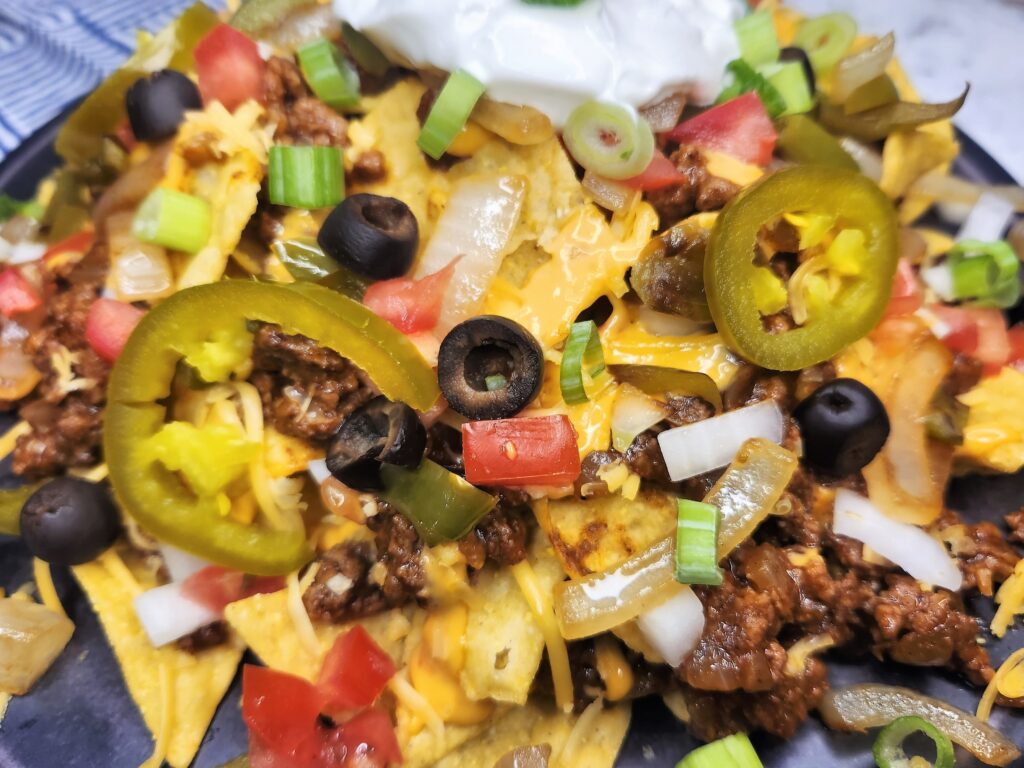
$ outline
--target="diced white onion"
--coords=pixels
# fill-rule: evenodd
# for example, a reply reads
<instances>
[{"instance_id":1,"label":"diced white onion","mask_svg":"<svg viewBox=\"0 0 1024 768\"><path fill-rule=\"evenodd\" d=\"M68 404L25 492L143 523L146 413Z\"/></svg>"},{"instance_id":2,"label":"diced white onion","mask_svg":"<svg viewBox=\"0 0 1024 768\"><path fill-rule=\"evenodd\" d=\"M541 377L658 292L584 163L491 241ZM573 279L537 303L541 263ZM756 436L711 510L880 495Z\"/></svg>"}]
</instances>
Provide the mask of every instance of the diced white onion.
<instances>
[{"instance_id":1,"label":"diced white onion","mask_svg":"<svg viewBox=\"0 0 1024 768\"><path fill-rule=\"evenodd\" d=\"M666 415L666 407L661 403L648 396L638 389L629 385L623 385L617 393L612 415L612 432L613 448L624 453L636 436L663 420Z\"/></svg>"},{"instance_id":2,"label":"diced white onion","mask_svg":"<svg viewBox=\"0 0 1024 768\"><path fill-rule=\"evenodd\" d=\"M172 582L182 582L194 574L212 564L196 556L165 543L160 543L159 548L169 575Z\"/></svg>"},{"instance_id":3,"label":"diced white onion","mask_svg":"<svg viewBox=\"0 0 1024 768\"><path fill-rule=\"evenodd\" d=\"M149 300L165 297L174 291L175 279L165 250L161 247L141 242L134 237L131 228L133 216L129 211L110 215L107 225L109 251L113 286L117 299L126 302Z\"/></svg>"},{"instance_id":4,"label":"diced white onion","mask_svg":"<svg viewBox=\"0 0 1024 768\"><path fill-rule=\"evenodd\" d=\"M953 286L952 273L947 263L941 263L920 270L920 276L928 287L933 291L944 301L949 302L955 299Z\"/></svg>"},{"instance_id":5,"label":"diced white onion","mask_svg":"<svg viewBox=\"0 0 1024 768\"><path fill-rule=\"evenodd\" d=\"M854 160L858 165L862 174L877 183L881 179L882 171L882 159L878 153L864 144L852 138L845 137L839 140L842 147Z\"/></svg>"},{"instance_id":6,"label":"diced white onion","mask_svg":"<svg viewBox=\"0 0 1024 768\"><path fill-rule=\"evenodd\" d=\"M598 205L610 211L617 213L625 212L637 194L637 191L615 181L607 179L587 170L584 175L581 185Z\"/></svg>"},{"instance_id":7,"label":"diced white onion","mask_svg":"<svg viewBox=\"0 0 1024 768\"><path fill-rule=\"evenodd\" d=\"M637 625L644 637L671 667L678 667L686 657L696 646L703 632L705 621L703 605L692 589L681 584L678 594L654 608L640 615L637 619Z\"/></svg>"},{"instance_id":8,"label":"diced white onion","mask_svg":"<svg viewBox=\"0 0 1024 768\"><path fill-rule=\"evenodd\" d=\"M969 214L957 236L957 241L974 240L989 242L999 240L1012 222L1015 213L1013 205L1006 199L996 194L989 192L983 192Z\"/></svg>"},{"instance_id":9,"label":"diced white onion","mask_svg":"<svg viewBox=\"0 0 1024 768\"><path fill-rule=\"evenodd\" d=\"M0 692L22 695L42 676L60 654L73 634L74 625L68 618L32 601L13 598L2 598L0 602Z\"/></svg>"},{"instance_id":10,"label":"diced white onion","mask_svg":"<svg viewBox=\"0 0 1024 768\"><path fill-rule=\"evenodd\" d=\"M526 189L526 180L516 176L467 178L456 185L417 266L414 277L419 279L441 270L459 257L443 301L441 315L436 329L442 337L453 327L476 311L488 290L508 249L510 238L519 220Z\"/></svg>"},{"instance_id":11,"label":"diced white onion","mask_svg":"<svg viewBox=\"0 0 1024 768\"><path fill-rule=\"evenodd\" d=\"M183 637L208 624L218 621L221 617L215 612L185 597L182 591L182 584L178 582L164 585L143 592L134 599L134 607L140 622L153 646L160 647Z\"/></svg>"},{"instance_id":12,"label":"diced white onion","mask_svg":"<svg viewBox=\"0 0 1024 768\"><path fill-rule=\"evenodd\" d=\"M988 193L1001 197L1010 203L1017 212L1024 212L1024 188L1014 185L981 185L938 170L929 172L916 181L910 188L910 192L934 198L941 203L958 206L973 206L983 194ZM946 215L946 206L942 206L943 214Z\"/></svg>"},{"instance_id":13,"label":"diced white onion","mask_svg":"<svg viewBox=\"0 0 1024 768\"><path fill-rule=\"evenodd\" d=\"M37 261L43 256L47 249L47 245L31 242L20 242L11 246L5 259L6 263L13 265L19 265Z\"/></svg>"},{"instance_id":14,"label":"diced white onion","mask_svg":"<svg viewBox=\"0 0 1024 768\"><path fill-rule=\"evenodd\" d=\"M674 314L659 312L642 304L637 310L636 318L645 331L656 336L670 336L674 337L691 335L704 332L704 326L696 321Z\"/></svg>"},{"instance_id":15,"label":"diced white onion","mask_svg":"<svg viewBox=\"0 0 1024 768\"><path fill-rule=\"evenodd\" d=\"M781 444L784 427L784 417L774 400L766 400L725 414L665 431L659 435L658 440L670 477L675 483L728 465L745 442L753 438L762 438Z\"/></svg>"},{"instance_id":16,"label":"diced white onion","mask_svg":"<svg viewBox=\"0 0 1024 768\"><path fill-rule=\"evenodd\" d=\"M318 485L322 485L331 475L327 467L325 459L317 459L309 462L307 466L307 470L310 476Z\"/></svg>"},{"instance_id":17,"label":"diced white onion","mask_svg":"<svg viewBox=\"0 0 1024 768\"><path fill-rule=\"evenodd\" d=\"M686 103L686 96L681 93L676 93L654 104L639 109L640 114L648 123L653 133L663 133L672 130L679 122Z\"/></svg>"},{"instance_id":18,"label":"diced white onion","mask_svg":"<svg viewBox=\"0 0 1024 768\"><path fill-rule=\"evenodd\" d=\"M893 520L887 516L867 498L847 489L839 489L835 498L833 529L837 533L860 541L901 568L912 577L925 583L956 591L962 587L962 575L960 569L941 543L917 526Z\"/></svg>"}]
</instances>

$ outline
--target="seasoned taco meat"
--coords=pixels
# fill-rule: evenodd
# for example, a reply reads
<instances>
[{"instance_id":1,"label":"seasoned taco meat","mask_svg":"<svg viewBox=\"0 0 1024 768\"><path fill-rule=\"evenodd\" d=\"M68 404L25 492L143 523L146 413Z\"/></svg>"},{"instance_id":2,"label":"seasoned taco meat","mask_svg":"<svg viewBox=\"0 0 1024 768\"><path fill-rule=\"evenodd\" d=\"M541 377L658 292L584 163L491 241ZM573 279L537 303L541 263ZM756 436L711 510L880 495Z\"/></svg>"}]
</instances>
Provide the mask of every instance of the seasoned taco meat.
<instances>
[{"instance_id":1,"label":"seasoned taco meat","mask_svg":"<svg viewBox=\"0 0 1024 768\"><path fill-rule=\"evenodd\" d=\"M375 563L371 545L366 542L344 542L329 549L317 558L318 569L313 581L302 596L304 606L313 620L335 623L343 623L382 612L392 607L382 589L370 579L370 572Z\"/></svg>"},{"instance_id":2,"label":"seasoned taco meat","mask_svg":"<svg viewBox=\"0 0 1024 768\"><path fill-rule=\"evenodd\" d=\"M103 241L97 241L78 264L62 266L53 271L43 270L46 315L38 329L32 332L26 342L26 350L43 377L33 394L21 402L18 415L32 426L32 431L18 439L13 456L13 469L16 474L30 478L51 476L71 467L93 466L101 459L101 423L110 365L98 356L85 341L84 330L90 307L103 291L107 267L107 250Z\"/></svg>"},{"instance_id":3,"label":"seasoned taco meat","mask_svg":"<svg viewBox=\"0 0 1024 768\"><path fill-rule=\"evenodd\" d=\"M503 488L498 494L498 505L482 519L473 530L459 541L459 548L472 568L481 569L489 559L500 566L514 565L526 558L526 549L530 531L529 522L533 517L526 494Z\"/></svg>"},{"instance_id":4,"label":"seasoned taco meat","mask_svg":"<svg viewBox=\"0 0 1024 768\"><path fill-rule=\"evenodd\" d=\"M699 149L688 146L680 146L669 158L684 177L680 183L646 193L647 199L658 213L662 227L678 222L696 211L711 211L720 209L740 191L739 187L731 182L714 176L709 173Z\"/></svg>"},{"instance_id":5,"label":"seasoned taco meat","mask_svg":"<svg viewBox=\"0 0 1024 768\"><path fill-rule=\"evenodd\" d=\"M353 363L305 336L285 334L278 325L262 324L255 334L251 381L260 392L266 419L283 433L315 441L326 441L335 433L347 415L374 396L375 391L368 377Z\"/></svg>"},{"instance_id":6,"label":"seasoned taco meat","mask_svg":"<svg viewBox=\"0 0 1024 768\"><path fill-rule=\"evenodd\" d=\"M378 513L369 519L368 526L374 531L378 559L386 571L381 586L384 595L391 604L398 605L412 599L426 587L426 574L422 560L422 542L413 524L402 514L382 501L378 503Z\"/></svg>"},{"instance_id":7,"label":"seasoned taco meat","mask_svg":"<svg viewBox=\"0 0 1024 768\"><path fill-rule=\"evenodd\" d=\"M226 621L217 621L202 627L178 640L175 645L180 649L192 654L197 654L205 650L224 644L229 639L229 627Z\"/></svg>"},{"instance_id":8,"label":"seasoned taco meat","mask_svg":"<svg viewBox=\"0 0 1024 768\"><path fill-rule=\"evenodd\" d=\"M348 144L346 119L314 96L307 86L297 65L292 59L275 56L268 59L265 78L266 111L268 122L275 124L275 138L279 143L344 147Z\"/></svg>"}]
</instances>

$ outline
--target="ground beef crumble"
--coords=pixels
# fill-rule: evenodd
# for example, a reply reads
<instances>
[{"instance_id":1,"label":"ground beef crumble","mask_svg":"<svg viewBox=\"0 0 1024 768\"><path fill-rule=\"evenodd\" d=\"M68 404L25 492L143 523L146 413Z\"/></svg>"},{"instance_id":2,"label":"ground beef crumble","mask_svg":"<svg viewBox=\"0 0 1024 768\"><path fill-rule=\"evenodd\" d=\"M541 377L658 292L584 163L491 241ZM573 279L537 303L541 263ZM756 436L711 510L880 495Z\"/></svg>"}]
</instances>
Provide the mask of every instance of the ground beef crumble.
<instances>
[{"instance_id":1,"label":"ground beef crumble","mask_svg":"<svg viewBox=\"0 0 1024 768\"><path fill-rule=\"evenodd\" d=\"M371 544L367 542L343 542L325 551L316 560L318 567L313 581L302 596L304 606L313 620L335 623L342 623L383 612L392 606L380 587L370 579L370 572L376 561Z\"/></svg>"},{"instance_id":2,"label":"ground beef crumble","mask_svg":"<svg viewBox=\"0 0 1024 768\"><path fill-rule=\"evenodd\" d=\"M720 209L739 192L740 188L731 182L709 174L700 151L695 147L681 146L670 155L670 159L684 177L682 181L664 188L646 193L647 199L658 213L663 228L684 219L696 211L711 211Z\"/></svg>"},{"instance_id":3,"label":"ground beef crumble","mask_svg":"<svg viewBox=\"0 0 1024 768\"><path fill-rule=\"evenodd\" d=\"M179 649L192 654L197 654L203 651L223 644L228 641L230 634L229 625L224 621L217 621L206 625L179 639L175 644Z\"/></svg>"},{"instance_id":4,"label":"ground beef crumble","mask_svg":"<svg viewBox=\"0 0 1024 768\"><path fill-rule=\"evenodd\" d=\"M275 124L275 139L280 143L344 147L348 145L347 130L348 124L345 118L313 95L307 86L297 65L292 59L275 56L268 59L265 78L266 111L268 122Z\"/></svg>"},{"instance_id":5,"label":"ground beef crumble","mask_svg":"<svg viewBox=\"0 0 1024 768\"><path fill-rule=\"evenodd\" d=\"M328 440L337 430L346 416L374 396L375 390L368 377L350 361L304 336L286 334L278 325L262 324L255 333L253 356L253 371L250 380L260 392L266 418L282 433L320 442Z\"/></svg>"},{"instance_id":6,"label":"ground beef crumble","mask_svg":"<svg viewBox=\"0 0 1024 768\"><path fill-rule=\"evenodd\" d=\"M21 402L18 415L32 426L32 431L18 439L13 455L13 469L16 474L31 478L51 476L71 467L93 466L101 459L101 423L110 366L89 347L83 333L89 309L102 291L107 271L107 251L103 241L97 241L79 263L43 272L46 315L38 329L32 332L26 342L26 350L44 376L33 394ZM82 387L69 391L54 363L58 356L70 355L72 373Z\"/></svg>"},{"instance_id":7,"label":"ground beef crumble","mask_svg":"<svg viewBox=\"0 0 1024 768\"><path fill-rule=\"evenodd\" d=\"M422 560L422 543L414 526L406 517L384 502L378 502L378 513L368 520L368 526L374 531L378 559L386 571L381 586L384 596L393 604L401 604L420 593L426 586L426 574Z\"/></svg>"},{"instance_id":8,"label":"ground beef crumble","mask_svg":"<svg viewBox=\"0 0 1024 768\"><path fill-rule=\"evenodd\" d=\"M481 569L489 559L500 566L514 565L526 558L532 512L525 494L501 489L497 506L483 518L472 531L459 541L459 549L473 569Z\"/></svg>"}]
</instances>

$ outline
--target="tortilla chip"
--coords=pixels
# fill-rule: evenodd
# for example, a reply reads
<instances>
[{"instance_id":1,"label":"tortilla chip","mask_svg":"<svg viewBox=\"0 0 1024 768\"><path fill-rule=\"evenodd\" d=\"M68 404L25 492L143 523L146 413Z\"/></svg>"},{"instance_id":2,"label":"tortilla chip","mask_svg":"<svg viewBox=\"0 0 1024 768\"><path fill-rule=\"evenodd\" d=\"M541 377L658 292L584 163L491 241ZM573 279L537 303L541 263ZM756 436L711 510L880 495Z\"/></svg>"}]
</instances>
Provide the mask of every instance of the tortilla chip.
<instances>
[{"instance_id":1,"label":"tortilla chip","mask_svg":"<svg viewBox=\"0 0 1024 768\"><path fill-rule=\"evenodd\" d=\"M302 642L287 607L287 589L273 593L256 595L228 605L225 609L225 619L250 649L269 667L315 681L320 672L322 658L316 657ZM396 661L401 658L405 640L409 632L411 609L396 609L355 622L334 625L314 622L314 628L323 650L329 649L337 637L357 624L361 625L381 647Z\"/></svg>"},{"instance_id":2,"label":"tortilla chip","mask_svg":"<svg viewBox=\"0 0 1024 768\"><path fill-rule=\"evenodd\" d=\"M925 126L919 129L893 132L885 141L882 160L882 174L879 184L881 190L894 199L902 198L915 182L928 172L947 166L959 154L959 145L951 136L941 131L928 131Z\"/></svg>"},{"instance_id":3,"label":"tortilla chip","mask_svg":"<svg viewBox=\"0 0 1024 768\"><path fill-rule=\"evenodd\" d=\"M602 708L577 716L560 712L550 703L530 702L524 706L511 709L507 714L497 719L480 735L436 762L436 768L492 768L501 757L520 746L547 744L552 748L552 766L576 766L588 768L612 768L629 726L630 708L628 704ZM569 743L573 728L584 718L580 733Z\"/></svg>"},{"instance_id":4,"label":"tortilla chip","mask_svg":"<svg viewBox=\"0 0 1024 768\"><path fill-rule=\"evenodd\" d=\"M464 643L466 655L460 681L468 697L478 700L488 698L501 702L525 704L543 655L544 643L542 632L510 569L500 568L482 570L474 587L474 602L469 608ZM555 584L564 579L564 572L545 535L538 533L531 545L529 561L543 590L550 594Z\"/></svg>"},{"instance_id":5,"label":"tortilla chip","mask_svg":"<svg viewBox=\"0 0 1024 768\"><path fill-rule=\"evenodd\" d=\"M403 768L429 768L436 765L446 756L457 752L461 746L485 731L489 725L488 721L472 725L446 725L442 734L438 736L428 728L424 728L414 717L402 707L398 707L396 714L396 730L402 750L403 760Z\"/></svg>"},{"instance_id":6,"label":"tortilla chip","mask_svg":"<svg viewBox=\"0 0 1024 768\"><path fill-rule=\"evenodd\" d=\"M540 502L534 506L538 520L549 536L556 554L569 574L576 577L613 568L633 555L643 551L675 531L677 515L674 498L658 492L644 491L631 501L618 494L583 500L574 497Z\"/></svg>"},{"instance_id":7,"label":"tortilla chip","mask_svg":"<svg viewBox=\"0 0 1024 768\"><path fill-rule=\"evenodd\" d=\"M127 581L109 570L102 559L72 568L99 619L122 670L127 687L151 732L156 736L160 729L163 699L159 670L163 667L170 669L173 681L173 716L167 744L166 761L175 768L184 768L192 762L220 702L232 682L244 649L237 639L194 655L171 645L153 648L133 609L133 599L137 593ZM132 574L141 580L140 588L150 587L143 574Z\"/></svg>"}]
</instances>

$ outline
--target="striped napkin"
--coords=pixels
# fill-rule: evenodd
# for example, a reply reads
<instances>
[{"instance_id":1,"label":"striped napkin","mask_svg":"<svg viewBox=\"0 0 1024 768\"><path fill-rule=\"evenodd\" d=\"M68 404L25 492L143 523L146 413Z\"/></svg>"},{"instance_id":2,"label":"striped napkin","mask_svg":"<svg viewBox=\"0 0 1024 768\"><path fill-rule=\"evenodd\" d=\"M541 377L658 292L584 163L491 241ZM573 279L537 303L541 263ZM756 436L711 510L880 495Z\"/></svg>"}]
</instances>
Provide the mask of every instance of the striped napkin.
<instances>
[{"instance_id":1,"label":"striped napkin","mask_svg":"<svg viewBox=\"0 0 1024 768\"><path fill-rule=\"evenodd\" d=\"M136 31L141 28L151 31L161 28L194 0L0 0L0 93L0 160L70 103L92 89L134 51ZM223 0L206 0L207 4L219 8Z\"/></svg>"}]
</instances>

